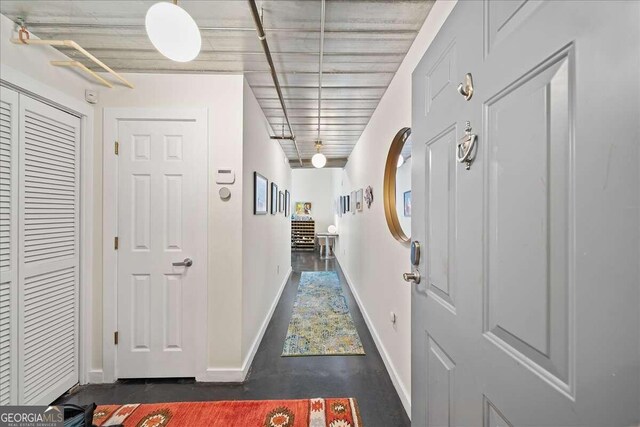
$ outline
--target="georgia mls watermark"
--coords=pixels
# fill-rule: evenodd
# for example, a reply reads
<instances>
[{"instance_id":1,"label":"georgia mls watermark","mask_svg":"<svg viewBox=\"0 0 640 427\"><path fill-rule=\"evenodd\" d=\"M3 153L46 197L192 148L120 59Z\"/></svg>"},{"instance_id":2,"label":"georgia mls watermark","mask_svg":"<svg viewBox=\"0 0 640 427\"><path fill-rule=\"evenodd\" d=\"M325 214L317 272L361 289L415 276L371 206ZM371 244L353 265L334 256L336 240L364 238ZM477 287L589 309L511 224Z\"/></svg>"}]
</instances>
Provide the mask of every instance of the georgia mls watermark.
<instances>
[{"instance_id":1,"label":"georgia mls watermark","mask_svg":"<svg viewBox=\"0 0 640 427\"><path fill-rule=\"evenodd\" d=\"M0 427L63 427L64 421L63 411L62 407L56 406L0 406Z\"/></svg>"}]
</instances>

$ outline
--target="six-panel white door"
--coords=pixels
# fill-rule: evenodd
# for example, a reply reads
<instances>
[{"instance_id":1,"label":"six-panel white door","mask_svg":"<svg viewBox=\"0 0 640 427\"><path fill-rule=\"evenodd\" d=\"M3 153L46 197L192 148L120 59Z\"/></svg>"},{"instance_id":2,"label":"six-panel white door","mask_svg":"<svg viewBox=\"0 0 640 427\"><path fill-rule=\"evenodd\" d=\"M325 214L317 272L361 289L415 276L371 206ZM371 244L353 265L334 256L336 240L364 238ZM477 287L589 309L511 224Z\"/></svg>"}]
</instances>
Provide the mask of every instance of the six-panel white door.
<instances>
[{"instance_id":1,"label":"six-panel white door","mask_svg":"<svg viewBox=\"0 0 640 427\"><path fill-rule=\"evenodd\" d=\"M118 158L118 278L117 316L119 339L117 355L117 378L168 377L194 377L196 373L196 342L207 338L198 335L197 322L207 321L196 317L196 307L200 307L199 293L206 280L207 263L206 256L206 136L195 120L118 120L119 153ZM189 266L174 266L188 258L194 263Z\"/></svg>"},{"instance_id":2,"label":"six-panel white door","mask_svg":"<svg viewBox=\"0 0 640 427\"><path fill-rule=\"evenodd\" d=\"M412 422L418 426L626 426L640 422L639 249L640 238L639 195L640 41L640 2L490 1L459 2L413 73L413 235L427 249L418 267L424 279L412 291ZM468 120L480 143L470 170L456 162L456 144L463 135ZM456 90L466 73L472 73L475 91L468 102Z\"/></svg>"}]
</instances>

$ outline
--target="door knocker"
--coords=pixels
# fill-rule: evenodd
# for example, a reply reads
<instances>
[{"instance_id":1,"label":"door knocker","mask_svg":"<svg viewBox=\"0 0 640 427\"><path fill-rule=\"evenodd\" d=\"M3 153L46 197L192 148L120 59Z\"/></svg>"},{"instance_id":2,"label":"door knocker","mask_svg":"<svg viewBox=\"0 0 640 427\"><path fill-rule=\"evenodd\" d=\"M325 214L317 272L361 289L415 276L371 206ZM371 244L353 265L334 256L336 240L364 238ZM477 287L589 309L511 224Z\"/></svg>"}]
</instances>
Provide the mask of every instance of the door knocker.
<instances>
[{"instance_id":1,"label":"door knocker","mask_svg":"<svg viewBox=\"0 0 640 427\"><path fill-rule=\"evenodd\" d=\"M459 141L457 145L457 162L466 164L466 170L470 169L471 165L475 158L475 151L477 139L477 135L473 134L471 126L469 121L466 122L465 135Z\"/></svg>"}]
</instances>

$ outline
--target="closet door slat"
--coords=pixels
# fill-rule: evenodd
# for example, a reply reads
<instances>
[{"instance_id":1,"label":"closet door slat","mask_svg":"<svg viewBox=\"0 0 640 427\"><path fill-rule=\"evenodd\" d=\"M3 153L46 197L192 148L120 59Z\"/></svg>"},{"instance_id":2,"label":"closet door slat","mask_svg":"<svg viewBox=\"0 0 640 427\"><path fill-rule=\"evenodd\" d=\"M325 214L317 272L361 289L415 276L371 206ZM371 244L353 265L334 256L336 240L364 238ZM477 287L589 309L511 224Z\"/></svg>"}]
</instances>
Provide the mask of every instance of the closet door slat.
<instances>
[{"instance_id":1,"label":"closet door slat","mask_svg":"<svg viewBox=\"0 0 640 427\"><path fill-rule=\"evenodd\" d=\"M18 404L18 356L17 339L18 317L17 313L18 297L18 182L18 165L19 96L16 92L0 86L0 405Z\"/></svg>"}]
</instances>

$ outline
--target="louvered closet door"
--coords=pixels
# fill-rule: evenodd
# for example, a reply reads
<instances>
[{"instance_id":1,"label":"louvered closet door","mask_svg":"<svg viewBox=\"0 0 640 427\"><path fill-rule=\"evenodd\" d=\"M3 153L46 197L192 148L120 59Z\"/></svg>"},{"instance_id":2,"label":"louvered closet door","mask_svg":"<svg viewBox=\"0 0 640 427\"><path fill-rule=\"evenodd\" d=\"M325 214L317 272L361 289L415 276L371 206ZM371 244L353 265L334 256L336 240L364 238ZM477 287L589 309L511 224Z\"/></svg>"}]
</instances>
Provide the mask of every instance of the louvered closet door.
<instances>
[{"instance_id":1,"label":"louvered closet door","mask_svg":"<svg viewBox=\"0 0 640 427\"><path fill-rule=\"evenodd\" d=\"M21 404L48 404L78 382L78 297L79 255L78 251L79 223L79 147L80 119L30 98L20 96L20 138L19 255L20 259L19 278L19 399Z\"/></svg>"},{"instance_id":2,"label":"louvered closet door","mask_svg":"<svg viewBox=\"0 0 640 427\"><path fill-rule=\"evenodd\" d=\"M18 200L17 196L18 174L18 122L19 110L18 105L19 97L16 92L0 87L0 94L0 405L7 405L17 403L17 307L18 268L17 263L17 214Z\"/></svg>"}]
</instances>

